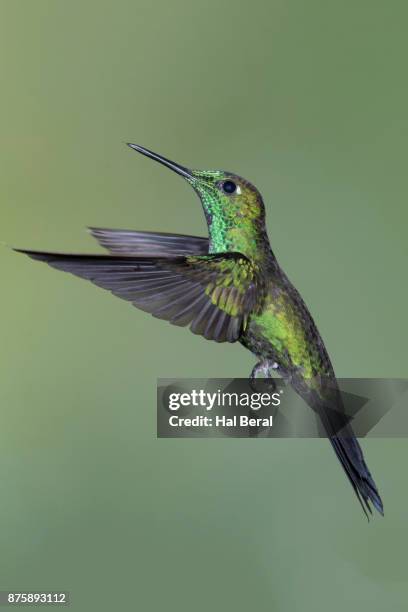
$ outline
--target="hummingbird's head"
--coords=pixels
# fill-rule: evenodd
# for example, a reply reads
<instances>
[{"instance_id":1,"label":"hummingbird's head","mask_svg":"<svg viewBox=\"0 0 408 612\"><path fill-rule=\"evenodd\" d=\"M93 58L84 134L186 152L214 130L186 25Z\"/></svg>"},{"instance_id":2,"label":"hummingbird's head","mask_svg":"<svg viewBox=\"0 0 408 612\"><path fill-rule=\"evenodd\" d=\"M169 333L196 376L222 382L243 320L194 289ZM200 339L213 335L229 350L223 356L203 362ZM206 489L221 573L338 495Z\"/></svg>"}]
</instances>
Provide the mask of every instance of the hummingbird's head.
<instances>
[{"instance_id":1,"label":"hummingbird's head","mask_svg":"<svg viewBox=\"0 0 408 612\"><path fill-rule=\"evenodd\" d=\"M128 143L131 148L159 162L185 178L194 189L200 198L209 228L210 237L213 243L217 241L217 247L222 248L223 244L233 243L238 231L242 242L242 235L255 236L255 232L264 231L265 227L265 212L262 197L257 188L248 181L235 174L221 170L207 171L189 169L167 159L162 156L140 146Z\"/></svg>"},{"instance_id":2,"label":"hummingbird's head","mask_svg":"<svg viewBox=\"0 0 408 612\"><path fill-rule=\"evenodd\" d=\"M199 196L208 222L215 216L236 222L244 218L255 223L264 222L265 212L262 197L256 187L248 181L233 173L220 170L210 171L190 170L192 177L189 181Z\"/></svg>"}]
</instances>

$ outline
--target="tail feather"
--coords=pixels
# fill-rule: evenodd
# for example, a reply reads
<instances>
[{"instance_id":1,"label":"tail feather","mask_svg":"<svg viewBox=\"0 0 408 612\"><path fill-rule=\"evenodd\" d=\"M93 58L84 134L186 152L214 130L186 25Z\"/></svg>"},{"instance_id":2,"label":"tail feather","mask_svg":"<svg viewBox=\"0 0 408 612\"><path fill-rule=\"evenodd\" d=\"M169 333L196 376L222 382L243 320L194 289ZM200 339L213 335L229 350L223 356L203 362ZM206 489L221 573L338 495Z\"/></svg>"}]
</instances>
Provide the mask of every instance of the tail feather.
<instances>
[{"instance_id":1,"label":"tail feather","mask_svg":"<svg viewBox=\"0 0 408 612\"><path fill-rule=\"evenodd\" d=\"M356 438L352 435L349 437L331 437L330 441L336 454L340 461L352 485L358 499L367 517L368 517L367 511L372 514L370 502L380 514L384 515L383 503L371 474L365 462L361 448Z\"/></svg>"},{"instance_id":2,"label":"tail feather","mask_svg":"<svg viewBox=\"0 0 408 612\"><path fill-rule=\"evenodd\" d=\"M320 397L315 394L308 397L308 403L315 410L337 456L367 517L372 513L372 506L382 515L384 515L383 503L375 483L364 459L363 453L359 443L355 436L343 404L342 398L335 379L329 379L323 387L323 391Z\"/></svg>"}]
</instances>

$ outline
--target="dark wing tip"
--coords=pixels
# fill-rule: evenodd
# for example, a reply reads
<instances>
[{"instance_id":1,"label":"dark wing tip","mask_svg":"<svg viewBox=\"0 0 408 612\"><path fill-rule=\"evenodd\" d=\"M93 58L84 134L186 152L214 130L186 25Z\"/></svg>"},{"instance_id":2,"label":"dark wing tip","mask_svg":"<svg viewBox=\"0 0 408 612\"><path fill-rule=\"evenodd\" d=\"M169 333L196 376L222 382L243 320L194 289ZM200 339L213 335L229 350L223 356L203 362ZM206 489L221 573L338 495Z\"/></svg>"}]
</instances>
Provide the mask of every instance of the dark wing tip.
<instances>
[{"instance_id":1,"label":"dark wing tip","mask_svg":"<svg viewBox=\"0 0 408 612\"><path fill-rule=\"evenodd\" d=\"M13 247L12 251L26 255L34 259L45 261L51 257L51 255L52 254L34 250L15 248Z\"/></svg>"}]
</instances>

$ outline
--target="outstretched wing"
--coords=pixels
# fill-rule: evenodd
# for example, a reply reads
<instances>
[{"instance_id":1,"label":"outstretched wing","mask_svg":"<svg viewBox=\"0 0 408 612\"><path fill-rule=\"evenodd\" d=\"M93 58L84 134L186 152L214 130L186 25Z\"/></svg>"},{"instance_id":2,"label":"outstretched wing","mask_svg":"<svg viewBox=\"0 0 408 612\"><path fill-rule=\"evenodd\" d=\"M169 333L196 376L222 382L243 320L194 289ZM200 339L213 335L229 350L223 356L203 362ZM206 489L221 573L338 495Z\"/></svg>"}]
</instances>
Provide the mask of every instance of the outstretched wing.
<instances>
[{"instance_id":1,"label":"outstretched wing","mask_svg":"<svg viewBox=\"0 0 408 612\"><path fill-rule=\"evenodd\" d=\"M139 231L115 229L95 228L89 228L91 234L99 243L103 247L114 254L141 255L170 256L195 254L200 255L208 254L209 248L209 242L208 238L185 235Z\"/></svg>"},{"instance_id":2,"label":"outstretched wing","mask_svg":"<svg viewBox=\"0 0 408 612\"><path fill-rule=\"evenodd\" d=\"M252 263L240 253L230 253L201 256L192 255L167 258L101 255L79 255L48 253L23 250L18 250L34 259L43 261L56 268L89 280L99 286L109 290L115 295L130 302L139 308L179 326L190 326L191 332L219 342L236 342L246 326L248 316L256 307L262 291L258 275Z\"/></svg>"}]
</instances>

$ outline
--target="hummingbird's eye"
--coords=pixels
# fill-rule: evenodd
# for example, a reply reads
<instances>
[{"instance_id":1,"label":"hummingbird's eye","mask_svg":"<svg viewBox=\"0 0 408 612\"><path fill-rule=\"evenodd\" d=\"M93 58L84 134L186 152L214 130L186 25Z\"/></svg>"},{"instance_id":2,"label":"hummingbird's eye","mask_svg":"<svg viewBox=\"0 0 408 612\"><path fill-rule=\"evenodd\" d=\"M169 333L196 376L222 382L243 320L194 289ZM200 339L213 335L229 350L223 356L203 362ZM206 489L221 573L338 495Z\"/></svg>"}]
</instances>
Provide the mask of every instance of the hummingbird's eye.
<instances>
[{"instance_id":1,"label":"hummingbird's eye","mask_svg":"<svg viewBox=\"0 0 408 612\"><path fill-rule=\"evenodd\" d=\"M236 184L232 181L231 180L227 180L222 183L222 188L225 193L230 194L234 193L235 192L237 188Z\"/></svg>"}]
</instances>

